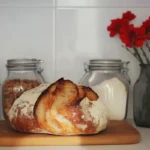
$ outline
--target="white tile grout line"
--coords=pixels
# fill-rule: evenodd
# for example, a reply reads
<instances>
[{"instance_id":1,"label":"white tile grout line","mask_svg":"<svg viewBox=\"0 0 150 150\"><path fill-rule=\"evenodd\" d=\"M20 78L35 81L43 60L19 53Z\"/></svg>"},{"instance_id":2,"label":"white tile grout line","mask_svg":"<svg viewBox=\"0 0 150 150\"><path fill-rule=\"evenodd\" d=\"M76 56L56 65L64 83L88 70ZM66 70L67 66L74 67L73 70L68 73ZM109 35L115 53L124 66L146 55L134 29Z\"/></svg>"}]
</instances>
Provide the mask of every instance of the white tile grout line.
<instances>
[{"instance_id":1,"label":"white tile grout line","mask_svg":"<svg viewBox=\"0 0 150 150\"><path fill-rule=\"evenodd\" d=\"M78 6L53 6L56 7L59 9L73 9L73 8L77 9L80 8L78 9L82 8L86 9L87 8L98 8L96 9L103 8L101 9L106 8L111 8L109 9L113 8L111 9L116 8L150 8L150 5L141 5L133 6L135 5L130 6L126 5L128 6L120 6L122 5L118 6L82 6L76 5Z\"/></svg>"},{"instance_id":2,"label":"white tile grout line","mask_svg":"<svg viewBox=\"0 0 150 150\"><path fill-rule=\"evenodd\" d=\"M71 6L58 6L56 3L55 6L27 6L29 5L25 6L12 6L14 5L10 6L4 5L0 5L0 8L44 8L59 9L78 9L82 8L86 9L86 8L88 9L89 8L93 9L91 8L101 9L109 8L111 9L116 8L120 9L118 8L150 8L150 5L141 5L133 6L135 5L131 6L126 5L128 6L120 6L122 5L116 6L85 6L87 5L83 6L78 6L80 5L75 6L69 5Z\"/></svg>"},{"instance_id":3,"label":"white tile grout line","mask_svg":"<svg viewBox=\"0 0 150 150\"><path fill-rule=\"evenodd\" d=\"M56 79L56 8L58 7L53 7L55 8L53 11L53 55L52 53L53 59L53 81L57 80ZM54 5L56 6L57 2L57 0L54 0Z\"/></svg>"}]
</instances>

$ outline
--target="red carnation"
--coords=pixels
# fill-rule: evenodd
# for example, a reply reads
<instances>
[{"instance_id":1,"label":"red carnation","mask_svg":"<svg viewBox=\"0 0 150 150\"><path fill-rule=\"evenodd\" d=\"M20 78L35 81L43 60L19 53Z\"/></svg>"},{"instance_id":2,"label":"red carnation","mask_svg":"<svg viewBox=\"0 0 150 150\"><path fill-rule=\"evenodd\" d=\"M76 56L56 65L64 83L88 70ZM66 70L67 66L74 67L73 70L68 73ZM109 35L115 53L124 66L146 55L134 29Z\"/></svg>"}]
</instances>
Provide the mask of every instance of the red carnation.
<instances>
[{"instance_id":1,"label":"red carnation","mask_svg":"<svg viewBox=\"0 0 150 150\"><path fill-rule=\"evenodd\" d=\"M128 19L126 20L131 21L136 18L136 15L131 12L132 11L128 11L124 13L123 12L122 18L124 19Z\"/></svg>"},{"instance_id":2,"label":"red carnation","mask_svg":"<svg viewBox=\"0 0 150 150\"><path fill-rule=\"evenodd\" d=\"M145 32L145 28L143 27L134 27L134 25L132 24L127 27L129 28L121 28L120 33L120 38L123 43L128 47L131 47L132 49L133 46L138 47L142 47L146 39Z\"/></svg>"},{"instance_id":3,"label":"red carnation","mask_svg":"<svg viewBox=\"0 0 150 150\"><path fill-rule=\"evenodd\" d=\"M120 33L120 28L128 25L128 21L125 19L118 19L120 18L112 20L111 19L111 23L107 28L107 29L110 33L110 37L114 37L116 34Z\"/></svg>"},{"instance_id":4,"label":"red carnation","mask_svg":"<svg viewBox=\"0 0 150 150\"><path fill-rule=\"evenodd\" d=\"M150 31L147 35L147 39L150 40Z\"/></svg>"},{"instance_id":5,"label":"red carnation","mask_svg":"<svg viewBox=\"0 0 150 150\"><path fill-rule=\"evenodd\" d=\"M150 61L148 57L146 52L145 52L144 48L150 52L150 46L148 42L149 39L150 41L150 17L145 21L143 22L142 26L138 27L134 27L134 25L129 22L136 18L135 14L134 14L130 11L128 11L124 13L123 12L121 20L120 18L112 20L110 25L107 28L107 29L110 33L110 37L114 37L117 34L119 34L120 39L123 44L125 44L125 47L123 46L128 51L142 64L143 64L146 62L148 64L150 64ZM142 46L146 43L145 47ZM130 49L131 47L132 49L132 50ZM143 60L144 58L145 60L145 61Z\"/></svg>"},{"instance_id":6,"label":"red carnation","mask_svg":"<svg viewBox=\"0 0 150 150\"><path fill-rule=\"evenodd\" d=\"M143 22L142 27L146 28L145 29L145 34L146 34L148 39L150 39L150 17L145 21Z\"/></svg>"}]
</instances>

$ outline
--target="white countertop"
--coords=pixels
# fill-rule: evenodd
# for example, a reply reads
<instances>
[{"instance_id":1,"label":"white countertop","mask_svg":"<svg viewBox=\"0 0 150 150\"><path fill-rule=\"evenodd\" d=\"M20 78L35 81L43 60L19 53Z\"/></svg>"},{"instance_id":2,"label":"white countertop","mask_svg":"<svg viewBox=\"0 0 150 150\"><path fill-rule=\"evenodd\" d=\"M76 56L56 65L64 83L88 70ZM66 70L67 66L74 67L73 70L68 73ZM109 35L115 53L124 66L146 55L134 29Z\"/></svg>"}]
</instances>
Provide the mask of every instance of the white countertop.
<instances>
[{"instance_id":1,"label":"white countertop","mask_svg":"<svg viewBox=\"0 0 150 150\"><path fill-rule=\"evenodd\" d=\"M144 128L136 127L139 132L140 132L141 136L141 142L137 144L125 145L105 145L89 146L37 146L31 147L33 146L19 147L0 147L0 150L33 150L34 147L34 150L44 150L42 149L47 150L101 150L99 149L106 150L149 150L150 148L150 128ZM133 120L132 120L128 120L130 124L131 123L134 127L135 125Z\"/></svg>"}]
</instances>

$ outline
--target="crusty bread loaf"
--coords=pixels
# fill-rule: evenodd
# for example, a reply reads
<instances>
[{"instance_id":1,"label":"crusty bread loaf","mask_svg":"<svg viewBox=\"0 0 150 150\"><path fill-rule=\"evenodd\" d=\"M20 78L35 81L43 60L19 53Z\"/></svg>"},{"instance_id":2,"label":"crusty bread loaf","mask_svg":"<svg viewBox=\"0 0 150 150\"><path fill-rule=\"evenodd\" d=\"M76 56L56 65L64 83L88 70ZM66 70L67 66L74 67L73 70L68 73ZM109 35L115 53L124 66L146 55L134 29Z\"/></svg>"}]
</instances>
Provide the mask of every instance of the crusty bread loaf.
<instances>
[{"instance_id":1,"label":"crusty bread loaf","mask_svg":"<svg viewBox=\"0 0 150 150\"><path fill-rule=\"evenodd\" d=\"M98 96L91 88L83 86L79 86L69 80L65 80L62 78L50 85L48 84L41 84L40 86L25 92L15 102L11 108L8 114L10 123L15 130L23 132L40 133L46 133L58 135L65 135L86 134L92 134L97 133L102 130L106 128L107 124L107 114L104 108L100 106L100 107L94 103L98 98Z\"/></svg>"}]
</instances>

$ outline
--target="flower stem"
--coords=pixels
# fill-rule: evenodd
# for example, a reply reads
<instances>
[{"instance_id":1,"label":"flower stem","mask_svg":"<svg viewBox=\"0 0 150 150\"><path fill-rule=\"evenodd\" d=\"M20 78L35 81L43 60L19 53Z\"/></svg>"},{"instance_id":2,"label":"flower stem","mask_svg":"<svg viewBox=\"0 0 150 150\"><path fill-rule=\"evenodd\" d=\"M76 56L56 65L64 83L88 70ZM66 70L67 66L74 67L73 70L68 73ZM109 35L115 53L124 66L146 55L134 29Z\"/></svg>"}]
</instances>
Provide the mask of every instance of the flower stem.
<instances>
[{"instance_id":1,"label":"flower stem","mask_svg":"<svg viewBox=\"0 0 150 150\"><path fill-rule=\"evenodd\" d=\"M145 58L147 63L149 64L150 62L143 48L141 46L141 50L143 54L143 55Z\"/></svg>"},{"instance_id":2,"label":"flower stem","mask_svg":"<svg viewBox=\"0 0 150 150\"><path fill-rule=\"evenodd\" d=\"M141 64L145 64L144 63L141 56L140 55L137 48L134 46L133 47L133 48L135 51L138 57Z\"/></svg>"},{"instance_id":3,"label":"flower stem","mask_svg":"<svg viewBox=\"0 0 150 150\"><path fill-rule=\"evenodd\" d=\"M148 49L150 53L150 47L148 41L146 41L146 45L145 45Z\"/></svg>"},{"instance_id":4,"label":"flower stem","mask_svg":"<svg viewBox=\"0 0 150 150\"><path fill-rule=\"evenodd\" d=\"M121 46L126 49L128 51L139 61L140 61L135 51L133 52L131 52L129 48L128 48L123 45Z\"/></svg>"}]
</instances>

